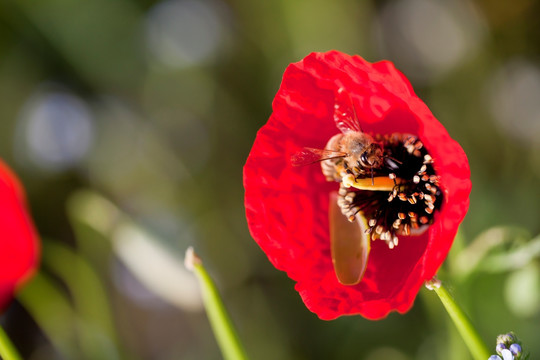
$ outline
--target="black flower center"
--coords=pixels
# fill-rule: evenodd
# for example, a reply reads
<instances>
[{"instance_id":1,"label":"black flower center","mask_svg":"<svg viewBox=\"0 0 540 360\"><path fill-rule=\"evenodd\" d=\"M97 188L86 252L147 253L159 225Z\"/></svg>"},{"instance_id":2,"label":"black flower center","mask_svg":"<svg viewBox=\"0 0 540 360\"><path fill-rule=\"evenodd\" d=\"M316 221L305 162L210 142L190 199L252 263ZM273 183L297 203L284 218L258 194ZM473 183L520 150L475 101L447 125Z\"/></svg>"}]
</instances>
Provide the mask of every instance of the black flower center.
<instances>
[{"instance_id":1,"label":"black flower center","mask_svg":"<svg viewBox=\"0 0 540 360\"><path fill-rule=\"evenodd\" d=\"M350 221L354 221L357 214L361 213L367 221L368 227L367 232L371 234L372 240L380 239L386 242L391 249L398 244L399 235L417 235L426 230L433 221L435 212L440 209L443 199L443 195L439 185L440 181L433 167L433 158L429 155L422 142L415 136L400 134L377 135L373 138L380 144L383 150L382 164L378 167L364 168L359 169L342 159L335 163L336 170L356 180L369 179L379 179L386 176L395 183L391 189L373 191L365 189L360 190L353 187L346 187L347 183L343 180L340 184L338 203L343 213Z\"/></svg>"}]
</instances>

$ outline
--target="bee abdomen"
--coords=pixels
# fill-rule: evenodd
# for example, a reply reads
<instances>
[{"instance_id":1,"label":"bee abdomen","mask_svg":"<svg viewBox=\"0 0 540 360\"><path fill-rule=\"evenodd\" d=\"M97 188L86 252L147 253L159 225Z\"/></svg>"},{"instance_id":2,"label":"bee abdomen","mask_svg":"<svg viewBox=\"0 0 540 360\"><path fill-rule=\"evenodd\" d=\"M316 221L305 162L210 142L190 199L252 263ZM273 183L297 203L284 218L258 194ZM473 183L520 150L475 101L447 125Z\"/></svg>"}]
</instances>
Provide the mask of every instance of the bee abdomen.
<instances>
[{"instance_id":1,"label":"bee abdomen","mask_svg":"<svg viewBox=\"0 0 540 360\"><path fill-rule=\"evenodd\" d=\"M338 172L338 164L343 162L344 159L338 158L336 159L328 159L321 162L321 167L322 171L325 176L327 181L335 181L340 182L343 175ZM343 137L343 134L339 133L330 138L325 148L329 150L336 151L341 151L340 143Z\"/></svg>"}]
</instances>

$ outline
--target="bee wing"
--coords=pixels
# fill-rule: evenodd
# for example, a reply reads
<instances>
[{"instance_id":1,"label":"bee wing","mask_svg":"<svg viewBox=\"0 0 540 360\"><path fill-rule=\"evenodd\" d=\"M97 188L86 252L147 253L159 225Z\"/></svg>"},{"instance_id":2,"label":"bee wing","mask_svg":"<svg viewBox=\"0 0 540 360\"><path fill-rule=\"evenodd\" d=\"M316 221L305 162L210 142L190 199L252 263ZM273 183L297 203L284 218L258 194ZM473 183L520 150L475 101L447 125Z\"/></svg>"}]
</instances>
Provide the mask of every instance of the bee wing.
<instances>
[{"instance_id":1,"label":"bee wing","mask_svg":"<svg viewBox=\"0 0 540 360\"><path fill-rule=\"evenodd\" d=\"M367 267L369 253L370 251L370 241L369 234L365 234L366 225L364 220L359 214L354 222L349 222L347 218L342 214L340 208L337 203L338 196L336 192L330 193L329 214L330 235L331 247L331 254L335 272L339 282L344 285L353 285L358 284L361 280Z\"/></svg>"},{"instance_id":2,"label":"bee wing","mask_svg":"<svg viewBox=\"0 0 540 360\"><path fill-rule=\"evenodd\" d=\"M301 150L295 153L291 157L291 164L294 166L302 166L311 164L320 161L331 159L344 157L348 155L347 153L325 149L321 149L305 147Z\"/></svg>"},{"instance_id":3,"label":"bee wing","mask_svg":"<svg viewBox=\"0 0 540 360\"><path fill-rule=\"evenodd\" d=\"M343 88L337 90L334 107L334 113L333 117L336 125L341 132L346 133L351 131L355 131L362 132L362 130L358 120L350 94Z\"/></svg>"}]
</instances>

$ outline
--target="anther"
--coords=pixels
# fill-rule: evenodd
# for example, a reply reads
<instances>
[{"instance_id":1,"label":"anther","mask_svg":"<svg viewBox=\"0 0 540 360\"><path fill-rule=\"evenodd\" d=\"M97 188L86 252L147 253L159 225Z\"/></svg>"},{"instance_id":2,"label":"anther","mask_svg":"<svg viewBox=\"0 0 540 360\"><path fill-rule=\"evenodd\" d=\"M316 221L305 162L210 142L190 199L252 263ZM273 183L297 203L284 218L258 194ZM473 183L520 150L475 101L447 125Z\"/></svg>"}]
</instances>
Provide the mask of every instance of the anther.
<instances>
[{"instance_id":1,"label":"anther","mask_svg":"<svg viewBox=\"0 0 540 360\"><path fill-rule=\"evenodd\" d=\"M424 164L429 164L433 162L433 158L428 154L427 154L425 155L424 156Z\"/></svg>"},{"instance_id":2,"label":"anther","mask_svg":"<svg viewBox=\"0 0 540 360\"><path fill-rule=\"evenodd\" d=\"M368 222L368 224L370 227L374 227L376 225L377 221L377 220L372 218L372 220L371 218Z\"/></svg>"},{"instance_id":3,"label":"anther","mask_svg":"<svg viewBox=\"0 0 540 360\"><path fill-rule=\"evenodd\" d=\"M401 224L401 220L399 218L397 219L393 222L393 223L392 227L396 229L400 229L399 228Z\"/></svg>"},{"instance_id":4,"label":"anther","mask_svg":"<svg viewBox=\"0 0 540 360\"><path fill-rule=\"evenodd\" d=\"M379 225L375 228L375 232L379 235L383 232L384 229L383 226Z\"/></svg>"},{"instance_id":5,"label":"anther","mask_svg":"<svg viewBox=\"0 0 540 360\"><path fill-rule=\"evenodd\" d=\"M395 173L391 173L390 172L389 177L391 180L395 180L396 178L396 174Z\"/></svg>"},{"instance_id":6,"label":"anther","mask_svg":"<svg viewBox=\"0 0 540 360\"><path fill-rule=\"evenodd\" d=\"M418 174L424 174L427 169L427 167L424 163L418 172Z\"/></svg>"},{"instance_id":7,"label":"anther","mask_svg":"<svg viewBox=\"0 0 540 360\"><path fill-rule=\"evenodd\" d=\"M415 196L414 195L408 198L409 203L414 204L412 205L416 204L417 201Z\"/></svg>"},{"instance_id":8,"label":"anther","mask_svg":"<svg viewBox=\"0 0 540 360\"><path fill-rule=\"evenodd\" d=\"M421 224L427 224L429 220L428 219L426 216L421 216L420 219L419 218Z\"/></svg>"},{"instance_id":9,"label":"anther","mask_svg":"<svg viewBox=\"0 0 540 360\"><path fill-rule=\"evenodd\" d=\"M398 217L400 220L404 220L406 218L406 214L404 213L400 213L402 212L398 213Z\"/></svg>"},{"instance_id":10,"label":"anther","mask_svg":"<svg viewBox=\"0 0 540 360\"><path fill-rule=\"evenodd\" d=\"M416 184L418 184L420 181L420 177L417 175L416 174L413 178L413 182Z\"/></svg>"},{"instance_id":11,"label":"anther","mask_svg":"<svg viewBox=\"0 0 540 360\"><path fill-rule=\"evenodd\" d=\"M403 231L406 236L410 235L410 228L409 224L405 224L403 228Z\"/></svg>"},{"instance_id":12,"label":"anther","mask_svg":"<svg viewBox=\"0 0 540 360\"><path fill-rule=\"evenodd\" d=\"M405 148L406 147L409 146L416 141L416 138L413 136L409 136L411 137L408 137L404 143Z\"/></svg>"},{"instance_id":13,"label":"anther","mask_svg":"<svg viewBox=\"0 0 540 360\"><path fill-rule=\"evenodd\" d=\"M355 215L360 211L360 207L359 206L355 206L350 208L350 212L354 215Z\"/></svg>"}]
</instances>

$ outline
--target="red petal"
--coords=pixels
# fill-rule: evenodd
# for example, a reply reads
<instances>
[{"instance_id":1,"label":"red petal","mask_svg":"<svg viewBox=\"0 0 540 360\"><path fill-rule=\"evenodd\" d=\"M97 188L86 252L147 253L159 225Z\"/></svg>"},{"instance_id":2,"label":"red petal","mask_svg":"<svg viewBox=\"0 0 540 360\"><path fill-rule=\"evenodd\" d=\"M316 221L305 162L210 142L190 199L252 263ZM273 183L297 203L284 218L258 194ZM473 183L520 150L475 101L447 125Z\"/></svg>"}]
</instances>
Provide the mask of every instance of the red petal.
<instances>
[{"instance_id":1,"label":"red petal","mask_svg":"<svg viewBox=\"0 0 540 360\"><path fill-rule=\"evenodd\" d=\"M14 292L36 269L39 257L39 242L32 223L26 209L24 193L16 177L6 165L0 161L0 308L4 307L10 300Z\"/></svg>"},{"instance_id":2,"label":"red petal","mask_svg":"<svg viewBox=\"0 0 540 360\"><path fill-rule=\"evenodd\" d=\"M421 285L434 276L448 252L458 227L468 208L468 196L470 191L469 166L464 152L434 117L426 106L414 93L408 80L388 61L372 64L359 57L333 51L326 53L313 53L300 62L290 65L285 72L282 83L273 103L274 112L267 123L258 133L244 170L245 201L248 224L252 235L274 265L298 283L296 287L308 308L323 319L332 319L342 315L359 314L371 319L380 319L393 310L403 313L410 308ZM400 245L391 251L383 241L374 241L365 276L358 285L350 286L341 285L336 278L331 261L328 222L328 193L338 188L338 184L326 182L318 166L291 167L289 158L302 147L324 148L330 137L339 132L333 120L334 93L343 86L351 96L363 131L382 134L398 132L416 135L422 140L435 162L437 174L441 177L441 187L445 193L444 204L429 231L420 236L400 239Z\"/></svg>"}]
</instances>

